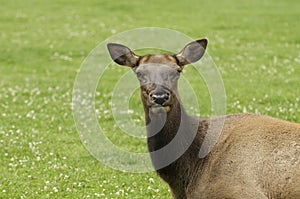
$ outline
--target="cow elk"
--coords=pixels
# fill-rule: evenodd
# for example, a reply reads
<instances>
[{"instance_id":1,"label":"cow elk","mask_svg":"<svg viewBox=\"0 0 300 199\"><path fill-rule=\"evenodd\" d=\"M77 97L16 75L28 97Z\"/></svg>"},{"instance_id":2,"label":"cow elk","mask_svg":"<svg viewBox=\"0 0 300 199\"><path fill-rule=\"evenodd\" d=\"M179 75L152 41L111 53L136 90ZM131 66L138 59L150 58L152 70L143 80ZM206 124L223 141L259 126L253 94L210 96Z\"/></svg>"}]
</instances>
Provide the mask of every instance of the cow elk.
<instances>
[{"instance_id":1,"label":"cow elk","mask_svg":"<svg viewBox=\"0 0 300 199\"><path fill-rule=\"evenodd\" d=\"M300 125L266 116L251 114L240 114L198 119L187 114L180 100L177 86L180 73L186 65L197 61L204 55L207 44L207 39L201 39L188 44L177 54L172 55L162 54L153 54L138 56L127 47L120 44L111 43L107 45L111 58L118 64L130 67L136 75L140 83L140 92L145 114L148 147L153 164L159 176L167 182L175 199L282 199L300 199ZM225 120L217 142L206 157L199 157L199 151L211 125L221 120ZM168 157L179 155L175 160L167 165L162 165ZM162 150L171 143L176 136L177 141L171 145L171 150Z\"/></svg>"}]
</instances>

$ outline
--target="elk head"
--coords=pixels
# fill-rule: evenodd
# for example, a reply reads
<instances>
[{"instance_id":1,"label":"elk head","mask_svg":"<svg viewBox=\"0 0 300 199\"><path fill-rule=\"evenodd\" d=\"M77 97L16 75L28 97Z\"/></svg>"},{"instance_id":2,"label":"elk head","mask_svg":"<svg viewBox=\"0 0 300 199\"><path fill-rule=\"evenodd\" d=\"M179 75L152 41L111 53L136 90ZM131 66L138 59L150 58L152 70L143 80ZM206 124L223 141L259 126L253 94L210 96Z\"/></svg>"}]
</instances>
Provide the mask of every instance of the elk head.
<instances>
[{"instance_id":1,"label":"elk head","mask_svg":"<svg viewBox=\"0 0 300 199\"><path fill-rule=\"evenodd\" d=\"M120 44L110 43L107 46L111 57L117 64L131 67L140 82L141 94L142 100L146 114L150 112L156 114L164 112L164 113L168 113L173 107L178 105L179 101L177 87L178 80L180 76L180 73L185 65L198 61L204 54L207 44L207 39L202 39L200 40L194 41L186 45L179 53L171 55L163 54L153 54L141 56L138 56L127 47Z\"/></svg>"}]
</instances>

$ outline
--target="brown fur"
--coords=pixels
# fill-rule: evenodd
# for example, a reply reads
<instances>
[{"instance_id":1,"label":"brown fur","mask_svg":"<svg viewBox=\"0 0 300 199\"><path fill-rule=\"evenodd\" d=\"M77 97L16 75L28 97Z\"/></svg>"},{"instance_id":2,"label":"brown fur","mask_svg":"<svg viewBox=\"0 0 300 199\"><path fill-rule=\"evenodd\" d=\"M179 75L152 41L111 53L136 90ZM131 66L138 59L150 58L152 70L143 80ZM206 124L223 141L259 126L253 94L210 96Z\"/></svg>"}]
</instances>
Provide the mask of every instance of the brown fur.
<instances>
[{"instance_id":1,"label":"brown fur","mask_svg":"<svg viewBox=\"0 0 300 199\"><path fill-rule=\"evenodd\" d=\"M189 56L190 53L194 53L190 60L198 60L204 52L201 48L194 51L195 42L192 49L188 44L178 55L150 55L139 57L139 64L134 66L135 61L129 64L124 64L132 67L137 74L148 75L148 79L154 74L159 76L154 80L158 83L141 84L141 96L144 107L148 136L148 147L150 152L158 150L170 143L177 134L181 136L180 141L174 149L175 153L185 146L187 142L192 136L193 128L197 129L196 134L191 144L184 153L177 160L165 167L157 169L158 175L168 183L175 199L276 199L295 199L300 198L300 124L293 123L261 115L245 114L233 115L204 119L194 118L186 114L178 96L177 81L166 81L176 73L172 71L180 71L187 62L189 57L182 57L182 55ZM163 105L170 106L170 110L166 114L167 119L162 128L157 134L153 135L157 126L161 125L161 116L151 113L152 102L149 98L151 92L157 90L159 86L159 92L172 91L170 97ZM199 152L209 127L221 120L225 121L222 131L217 143L205 158L199 158ZM169 155L158 156L151 154L154 168ZM200 46L206 47L207 41L199 40ZM158 64L168 65L172 70L168 70ZM115 60L118 64L121 60ZM162 88L159 84L164 84ZM184 124L182 129L180 124ZM194 55L198 52L199 56Z\"/></svg>"},{"instance_id":2,"label":"brown fur","mask_svg":"<svg viewBox=\"0 0 300 199\"><path fill-rule=\"evenodd\" d=\"M203 174L187 189L188 198L271 198L300 198L300 125L262 115L241 114L234 117L227 117L225 123L220 139L209 155L202 168L198 169L194 172ZM219 118L214 118L211 122Z\"/></svg>"}]
</instances>

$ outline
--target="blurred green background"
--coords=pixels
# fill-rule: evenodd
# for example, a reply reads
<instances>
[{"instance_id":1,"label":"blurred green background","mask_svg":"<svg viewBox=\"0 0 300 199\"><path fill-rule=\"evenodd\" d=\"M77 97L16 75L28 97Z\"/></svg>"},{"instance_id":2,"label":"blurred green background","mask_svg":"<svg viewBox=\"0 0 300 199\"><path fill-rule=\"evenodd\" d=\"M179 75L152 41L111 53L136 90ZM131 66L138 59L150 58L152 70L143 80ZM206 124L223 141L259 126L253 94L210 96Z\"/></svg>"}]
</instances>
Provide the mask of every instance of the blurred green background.
<instances>
[{"instance_id":1,"label":"blurred green background","mask_svg":"<svg viewBox=\"0 0 300 199\"><path fill-rule=\"evenodd\" d=\"M300 25L300 2L296 0L277 1L273 0L259 0L245 1L241 0L205 1L198 0L180 1L137 0L121 1L99 0L100 1L32 0L25 1L17 0L6 1L0 0L0 151L0 198L170 198L168 187L153 173L139 174L125 173L105 167L90 155L82 144L76 131L71 108L73 85L78 71L83 60L96 45L112 35L135 28L152 26L177 30L195 39L205 37L209 39L208 51L221 73L225 86L227 98L227 113L251 112L265 114L300 123ZM105 82L97 89L96 106L99 110L100 121L107 135L115 144L133 151L146 151L146 141L124 135L115 125L109 110L110 92L118 77L130 69L122 68L114 71L115 75ZM137 123L143 124L143 114L138 96L132 99L130 105ZM187 67L185 73L194 87L202 79L193 76L192 68ZM202 107L205 115L209 115L209 98L204 88ZM200 85L199 96L203 94ZM112 69L118 67L112 64Z\"/></svg>"}]
</instances>

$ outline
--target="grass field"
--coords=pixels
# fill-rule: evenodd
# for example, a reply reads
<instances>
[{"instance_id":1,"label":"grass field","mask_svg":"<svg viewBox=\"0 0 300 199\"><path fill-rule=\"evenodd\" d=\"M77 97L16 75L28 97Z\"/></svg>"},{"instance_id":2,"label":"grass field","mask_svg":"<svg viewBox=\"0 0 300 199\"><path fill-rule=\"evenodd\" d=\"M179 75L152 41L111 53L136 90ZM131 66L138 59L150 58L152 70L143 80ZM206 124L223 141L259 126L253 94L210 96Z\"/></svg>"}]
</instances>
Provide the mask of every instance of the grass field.
<instances>
[{"instance_id":1,"label":"grass field","mask_svg":"<svg viewBox=\"0 0 300 199\"><path fill-rule=\"evenodd\" d=\"M188 1L160 1L156 0L146 1L137 0L125 1L96 0L92 1L68 0L30 0L26 1L16 0L6 1L0 0L0 158L0 198L170 198L168 187L155 173L137 174L120 172L106 167L89 154L81 142L76 130L71 108L73 84L82 61L97 44L114 34L134 28L154 26L177 30L196 39L204 37L209 39L208 51L221 73L225 86L227 98L227 113L251 112L265 114L300 123L300 25L300 0L287 0L283 1L259 0L245 1L241 0L207 1L192 0ZM139 140L125 136L114 127L112 116L105 114L100 121L108 136L116 145L135 151L146 151L145 140ZM109 93L114 81L129 69L123 68L115 71L115 75L102 84L103 88L99 87L96 103L100 111L109 108ZM138 97L133 99L132 108L138 114L134 116L142 122L142 111ZM205 93L201 105L205 114L210 115L207 108L209 101ZM187 67L185 76L190 77L192 84L197 85L197 78L193 78L192 69Z\"/></svg>"}]
</instances>

